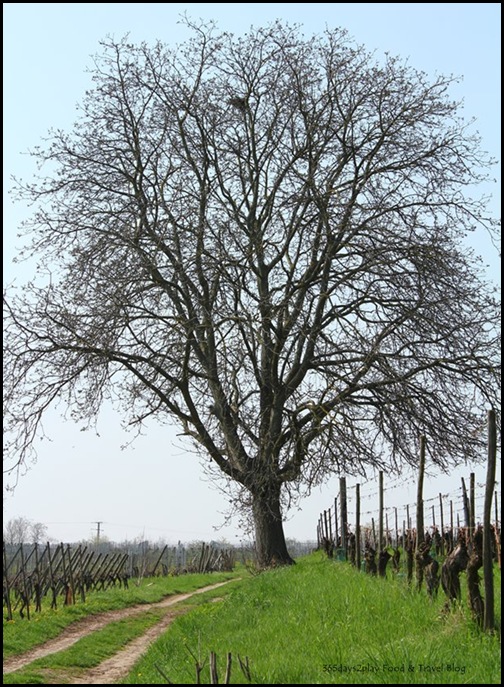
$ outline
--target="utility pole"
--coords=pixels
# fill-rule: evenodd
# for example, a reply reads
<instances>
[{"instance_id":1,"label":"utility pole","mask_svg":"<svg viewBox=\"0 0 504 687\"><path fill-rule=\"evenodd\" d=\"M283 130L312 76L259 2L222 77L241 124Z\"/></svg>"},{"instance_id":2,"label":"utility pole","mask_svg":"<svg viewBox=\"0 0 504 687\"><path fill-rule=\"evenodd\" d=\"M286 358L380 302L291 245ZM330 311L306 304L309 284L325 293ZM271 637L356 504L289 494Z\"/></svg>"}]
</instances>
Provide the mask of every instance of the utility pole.
<instances>
[{"instance_id":1,"label":"utility pole","mask_svg":"<svg viewBox=\"0 0 504 687\"><path fill-rule=\"evenodd\" d=\"M103 523L103 521L93 521L95 522L97 526L96 543L99 544L100 542L100 536L101 526Z\"/></svg>"}]
</instances>

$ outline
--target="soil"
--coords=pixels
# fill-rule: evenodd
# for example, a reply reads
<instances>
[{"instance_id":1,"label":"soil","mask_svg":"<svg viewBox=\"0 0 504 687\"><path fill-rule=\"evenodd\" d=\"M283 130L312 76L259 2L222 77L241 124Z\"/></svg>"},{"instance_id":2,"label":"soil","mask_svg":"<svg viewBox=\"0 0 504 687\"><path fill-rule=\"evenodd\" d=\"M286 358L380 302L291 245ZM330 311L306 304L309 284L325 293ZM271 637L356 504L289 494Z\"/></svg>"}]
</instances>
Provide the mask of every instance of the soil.
<instances>
[{"instance_id":1,"label":"soil","mask_svg":"<svg viewBox=\"0 0 504 687\"><path fill-rule=\"evenodd\" d=\"M23 654L5 660L3 666L3 674L9 673L24 667L35 660L66 649L83 637L102 628L109 623L144 612L152 608L168 609L160 621L141 636L131 641L119 652L76 678L65 680L65 684L113 684L127 675L141 656L146 652L150 644L163 634L175 617L189 609L169 609L176 604L186 600L192 596L216 589L232 581L232 580L207 586L186 594L171 595L159 602L137 605L88 617L76 622L64 630L61 635ZM47 684L62 684L60 675L53 670L46 673ZM212 600L218 601L220 597Z\"/></svg>"}]
</instances>

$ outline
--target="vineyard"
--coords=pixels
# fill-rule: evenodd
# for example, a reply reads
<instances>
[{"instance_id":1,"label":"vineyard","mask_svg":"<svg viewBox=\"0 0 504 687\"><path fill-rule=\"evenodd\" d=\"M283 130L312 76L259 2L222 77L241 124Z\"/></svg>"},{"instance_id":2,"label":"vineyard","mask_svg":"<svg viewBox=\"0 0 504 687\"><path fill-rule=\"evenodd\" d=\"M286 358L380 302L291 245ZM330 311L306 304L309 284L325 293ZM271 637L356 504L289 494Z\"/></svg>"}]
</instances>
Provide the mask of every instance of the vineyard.
<instances>
[{"instance_id":1,"label":"vineyard","mask_svg":"<svg viewBox=\"0 0 504 687\"><path fill-rule=\"evenodd\" d=\"M165 546L161 549L149 546L147 541L128 549L111 549L110 545L99 546L60 544L53 548L49 542L42 549L38 544L13 546L3 543L4 566L3 587L4 607L7 613L7 619L11 620L14 612L18 611L21 618L29 618L32 610L40 612L43 600L49 600L51 608L57 608L58 604L73 605L79 599L84 603L87 592L104 590L111 586L128 587L131 578L138 579L160 575L176 575L189 572L220 572L233 570L236 550L203 543L189 548L180 544L175 547Z\"/></svg>"},{"instance_id":2,"label":"vineyard","mask_svg":"<svg viewBox=\"0 0 504 687\"><path fill-rule=\"evenodd\" d=\"M201 542L185 545L179 542L176 546L155 546L146 541L133 545L115 545L109 542L98 544L59 544L55 546L48 543L43 547L37 544L23 544L15 545L3 543L3 603L5 620L12 620L15 613L21 618L30 619L33 612L40 612L43 603L55 609L60 605L68 606L85 601L88 593L106 590L111 587L126 588L133 582L137 584L141 579L163 576L176 576L188 573L228 572L232 570L238 560L245 563L254 559L253 544L234 547L219 544ZM315 548L315 542L302 542L292 541L289 546L296 557L307 554Z\"/></svg>"},{"instance_id":3,"label":"vineyard","mask_svg":"<svg viewBox=\"0 0 504 687\"><path fill-rule=\"evenodd\" d=\"M455 524L453 499L449 499L449 522L445 525L446 495L439 493L438 521L434 503L426 512L431 514L431 524L427 526L423 490L425 459L425 437L420 437L420 454L416 504L412 507L406 504L400 529L397 507L393 508L394 524L391 528L385 503L384 473L380 470L378 482L378 528L375 522L375 517L371 517L371 525L361 526L361 484L355 484L355 520L352 526L349 521L348 493L345 477L340 478L340 490L331 507L321 513L317 526L317 542L330 558L336 557L350 562L360 570L386 578L387 565L391 560L394 573L406 575L410 584L415 570L418 590L422 587L424 580L430 597L436 596L440 584L450 603L461 599L459 575L465 571L467 575L469 602L474 617L480 625L490 630L494 629L493 567L496 562L501 569L501 532L498 509L498 496L495 490L496 430L494 410L488 412L488 459L483 511L481 521L477 521L475 475L471 472L468 491L464 479L461 480L461 511L457 511ZM479 571L482 567L485 590L485 599L481 596ZM406 565L401 569L401 557L405 557ZM412 522L412 513L415 513L415 527Z\"/></svg>"},{"instance_id":4,"label":"vineyard","mask_svg":"<svg viewBox=\"0 0 504 687\"><path fill-rule=\"evenodd\" d=\"M379 473L379 491L370 491L368 497L378 495L382 507L379 511L362 510L361 484L356 484L353 493L349 493L345 478L340 478L340 489L330 507L321 512L316 528L318 548L325 548L338 558L352 561L360 567L365 568L365 558L361 555L368 549L379 550L389 548L400 548L405 552L410 548L415 535L416 504L405 504L402 508L385 506L387 488L383 486L383 473ZM438 494L425 509L424 540L431 545L437 556L445 556L453 550L462 530L468 530L473 536L483 520L477 517L476 501L483 495L477 495L474 473L470 473L468 489L462 478L460 488L452 494ZM495 558L500 564L501 552L500 521L498 509L499 495L495 490L493 499L492 546ZM360 524L365 517L366 525Z\"/></svg>"}]
</instances>

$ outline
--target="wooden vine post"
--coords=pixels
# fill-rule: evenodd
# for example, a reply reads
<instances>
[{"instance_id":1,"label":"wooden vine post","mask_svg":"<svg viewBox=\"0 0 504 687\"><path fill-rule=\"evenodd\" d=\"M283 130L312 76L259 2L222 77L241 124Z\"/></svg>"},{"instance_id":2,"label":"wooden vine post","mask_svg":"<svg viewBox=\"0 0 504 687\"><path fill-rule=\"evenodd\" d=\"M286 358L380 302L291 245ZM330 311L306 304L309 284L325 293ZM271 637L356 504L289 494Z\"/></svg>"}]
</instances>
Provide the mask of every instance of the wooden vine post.
<instances>
[{"instance_id":1,"label":"wooden vine post","mask_svg":"<svg viewBox=\"0 0 504 687\"><path fill-rule=\"evenodd\" d=\"M361 549L360 518L360 484L356 484L356 524L355 528L356 546L356 567L360 572L361 566Z\"/></svg>"},{"instance_id":2,"label":"wooden vine post","mask_svg":"<svg viewBox=\"0 0 504 687\"><path fill-rule=\"evenodd\" d=\"M419 471L418 477L417 494L416 521L416 543L415 552L416 566L417 586L420 591L423 579L423 563L422 546L424 542L424 522L423 499L423 486L425 467L425 446L426 440L424 435L420 435L420 442Z\"/></svg>"},{"instance_id":3,"label":"wooden vine post","mask_svg":"<svg viewBox=\"0 0 504 687\"><path fill-rule=\"evenodd\" d=\"M341 476L340 481L340 489L341 523L341 544L344 550L345 558L347 560L347 530L348 526L347 509L346 486L346 478Z\"/></svg>"},{"instance_id":4,"label":"wooden vine post","mask_svg":"<svg viewBox=\"0 0 504 687\"><path fill-rule=\"evenodd\" d=\"M338 545L338 510L337 497L335 497L334 502L334 512L335 526L335 546L337 549Z\"/></svg>"},{"instance_id":5,"label":"wooden vine post","mask_svg":"<svg viewBox=\"0 0 504 687\"><path fill-rule=\"evenodd\" d=\"M470 526L470 511L469 500L465 483L463 476L461 479L462 491L463 503L464 513L465 525L468 529ZM458 526L459 528L459 523Z\"/></svg>"},{"instance_id":6,"label":"wooden vine post","mask_svg":"<svg viewBox=\"0 0 504 687\"><path fill-rule=\"evenodd\" d=\"M383 514L384 510L383 495L383 471L379 471L379 511L378 544L378 556L380 555L383 549Z\"/></svg>"},{"instance_id":7,"label":"wooden vine post","mask_svg":"<svg viewBox=\"0 0 504 687\"><path fill-rule=\"evenodd\" d=\"M5 540L3 543L3 552L4 576L4 600L6 604L7 608L7 620L11 621L13 619L12 612L12 608L10 598L10 585L8 575L8 570L6 549Z\"/></svg>"},{"instance_id":8,"label":"wooden vine post","mask_svg":"<svg viewBox=\"0 0 504 687\"><path fill-rule=\"evenodd\" d=\"M440 523L441 545L441 553L443 556L445 552L445 548L444 525L444 519L443 506L442 495L443 494L439 493L440 515Z\"/></svg>"},{"instance_id":9,"label":"wooden vine post","mask_svg":"<svg viewBox=\"0 0 504 687\"><path fill-rule=\"evenodd\" d=\"M495 412L493 409L488 412L488 460L485 492L484 509L483 536L483 575L485 594L484 618L483 625L485 630L493 631L495 626L494 613L493 561L492 546L491 517L491 512L492 498L495 486L496 456L496 423Z\"/></svg>"},{"instance_id":10,"label":"wooden vine post","mask_svg":"<svg viewBox=\"0 0 504 687\"><path fill-rule=\"evenodd\" d=\"M494 530L496 551L497 555L497 561L499 570L501 570L501 557L500 534L500 525L498 511L498 500L497 491L494 492L495 516L495 525Z\"/></svg>"},{"instance_id":11,"label":"wooden vine post","mask_svg":"<svg viewBox=\"0 0 504 687\"><path fill-rule=\"evenodd\" d=\"M476 524L475 505L475 473L471 471L470 475L469 490L469 540L471 547L474 537Z\"/></svg>"}]
</instances>

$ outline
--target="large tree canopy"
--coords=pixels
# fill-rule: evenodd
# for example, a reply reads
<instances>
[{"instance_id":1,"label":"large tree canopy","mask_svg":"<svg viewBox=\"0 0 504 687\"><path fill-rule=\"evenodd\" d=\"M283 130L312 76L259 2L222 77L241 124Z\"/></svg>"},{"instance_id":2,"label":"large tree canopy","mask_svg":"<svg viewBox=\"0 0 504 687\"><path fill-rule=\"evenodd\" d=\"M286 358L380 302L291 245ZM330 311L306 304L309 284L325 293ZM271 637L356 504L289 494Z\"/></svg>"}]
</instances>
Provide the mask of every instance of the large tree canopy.
<instances>
[{"instance_id":1,"label":"large tree canopy","mask_svg":"<svg viewBox=\"0 0 504 687\"><path fill-rule=\"evenodd\" d=\"M475 184L485 179L490 164L448 93L453 78L430 78L393 57L377 61L338 29L306 40L297 29L278 23L237 38L203 25L193 26L193 39L175 49L106 40L92 67L94 87L86 94L72 132L51 131L47 144L33 153L48 172L33 183L17 182L19 198L37 203L33 219L25 226L41 268L37 280L6 298L5 371L7 454L19 462L27 459L47 407L63 399L76 419L94 420L105 398L121 402L126 424L176 418L184 433L252 506L260 562L289 561L282 528L282 500L320 482L331 472L356 473L371 465L390 470L416 462L418 433L426 435L433 460L441 467L481 455L481 426L489 406L495 406L498 387L497 304L463 238L475 228L495 231L484 200L471 198Z\"/></svg>"}]
</instances>

